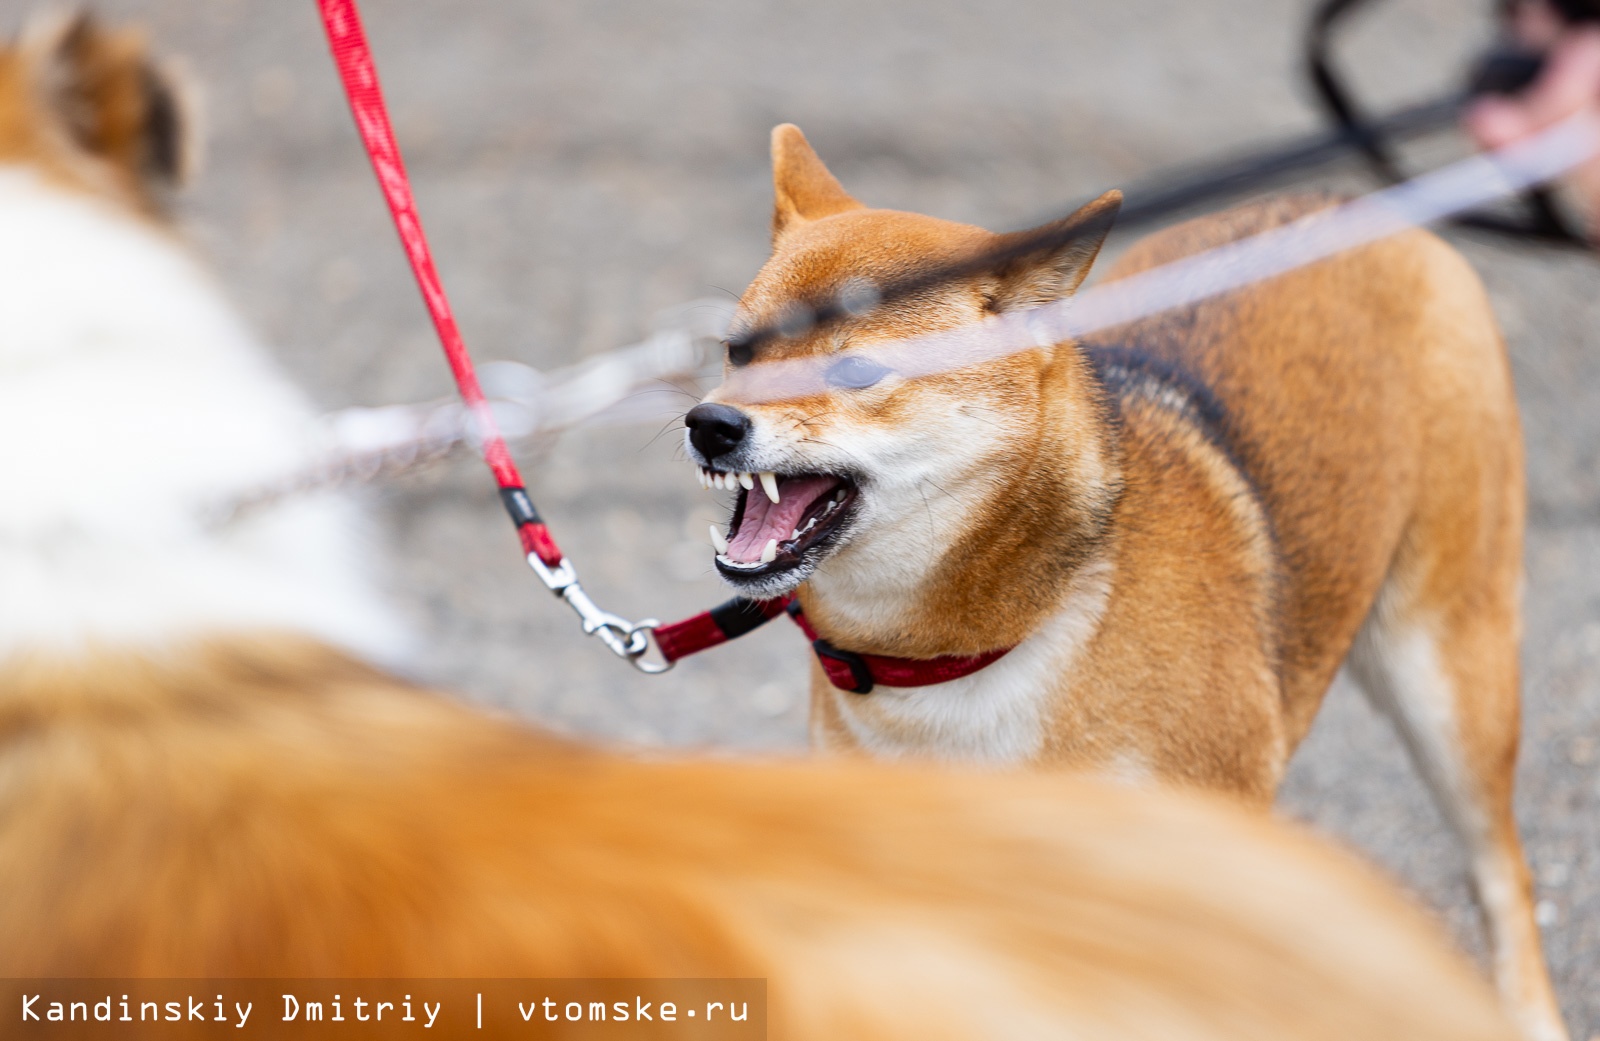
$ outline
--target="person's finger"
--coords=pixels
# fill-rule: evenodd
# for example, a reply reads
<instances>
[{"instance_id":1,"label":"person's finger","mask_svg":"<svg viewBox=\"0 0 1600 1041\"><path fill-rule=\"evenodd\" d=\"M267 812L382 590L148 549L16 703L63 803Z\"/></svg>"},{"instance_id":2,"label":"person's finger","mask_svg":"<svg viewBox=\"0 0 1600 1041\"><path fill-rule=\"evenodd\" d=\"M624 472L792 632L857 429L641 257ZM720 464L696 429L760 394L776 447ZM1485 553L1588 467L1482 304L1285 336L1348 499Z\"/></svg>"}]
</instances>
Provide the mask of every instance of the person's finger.
<instances>
[{"instance_id":1,"label":"person's finger","mask_svg":"<svg viewBox=\"0 0 1600 1041\"><path fill-rule=\"evenodd\" d=\"M1482 98L1463 115L1463 126L1481 147L1497 150L1584 111L1600 117L1600 28L1586 27L1568 32L1550 51L1541 75L1531 87L1517 96ZM1591 160L1570 173L1563 182L1571 188L1573 203L1586 215L1592 236L1600 225L1600 160Z\"/></svg>"},{"instance_id":2,"label":"person's finger","mask_svg":"<svg viewBox=\"0 0 1600 1041\"><path fill-rule=\"evenodd\" d=\"M1464 117L1465 128L1481 148L1498 149L1526 136L1536 129L1525 104L1502 98L1482 98L1469 108Z\"/></svg>"},{"instance_id":3,"label":"person's finger","mask_svg":"<svg viewBox=\"0 0 1600 1041\"><path fill-rule=\"evenodd\" d=\"M1587 27L1570 32L1551 52L1544 71L1534 85L1522 94L1512 98L1485 98L1473 105L1463 117L1467 129L1482 146L1492 148L1501 147L1589 107L1600 107L1600 29Z\"/></svg>"},{"instance_id":4,"label":"person's finger","mask_svg":"<svg viewBox=\"0 0 1600 1041\"><path fill-rule=\"evenodd\" d=\"M1531 117L1537 126L1549 125L1590 106L1600 104L1600 28L1586 27L1570 34L1560 42L1552 53L1546 74L1540 77L1526 97Z\"/></svg>"}]
</instances>

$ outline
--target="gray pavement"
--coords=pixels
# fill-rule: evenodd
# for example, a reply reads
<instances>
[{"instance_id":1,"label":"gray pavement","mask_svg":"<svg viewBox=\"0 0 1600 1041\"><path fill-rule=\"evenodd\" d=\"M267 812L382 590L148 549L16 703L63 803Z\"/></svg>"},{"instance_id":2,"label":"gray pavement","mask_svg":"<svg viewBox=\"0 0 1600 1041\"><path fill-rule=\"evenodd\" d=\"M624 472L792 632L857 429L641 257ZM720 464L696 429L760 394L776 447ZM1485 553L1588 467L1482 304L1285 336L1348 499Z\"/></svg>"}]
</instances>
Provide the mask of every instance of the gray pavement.
<instances>
[{"instance_id":1,"label":"gray pavement","mask_svg":"<svg viewBox=\"0 0 1600 1041\"><path fill-rule=\"evenodd\" d=\"M768 213L767 130L779 120L798 121L847 186L865 200L1006 229L1141 174L1316 124L1294 69L1303 4L1268 0L1056 0L728 3L669 0L551 3L366 0L368 20L424 215L468 341L479 356L554 366L640 338L659 310L699 296L736 293L763 260ZM100 10L144 21L163 48L185 57L208 100L208 167L183 204L184 220L232 293L298 379L327 407L425 399L448 391L447 378L335 86L311 4L207 0L102 0ZM1575 1038L1600 1035L1600 430L1600 264L1534 247L1461 241L1490 287L1511 343L1527 429L1531 491L1521 818L1540 888L1548 949ZM782 624L653 679L638 677L587 642L522 569L486 473L461 462L374 491L395 568L391 583L419 632L419 671L431 680L569 732L648 744L797 752L804 747L805 646ZM703 534L716 509L679 458L672 414L662 426L574 432L542 458L526 458L536 496L600 601L626 614L676 617L719 599ZM1472 950L1482 946L1459 855L1387 726L1341 681L1290 775L1282 808L1367 850L1436 909ZM1487 30L1480 1L1394 0L1351 34L1348 61L1376 106L1419 97L1444 83Z\"/></svg>"}]
</instances>

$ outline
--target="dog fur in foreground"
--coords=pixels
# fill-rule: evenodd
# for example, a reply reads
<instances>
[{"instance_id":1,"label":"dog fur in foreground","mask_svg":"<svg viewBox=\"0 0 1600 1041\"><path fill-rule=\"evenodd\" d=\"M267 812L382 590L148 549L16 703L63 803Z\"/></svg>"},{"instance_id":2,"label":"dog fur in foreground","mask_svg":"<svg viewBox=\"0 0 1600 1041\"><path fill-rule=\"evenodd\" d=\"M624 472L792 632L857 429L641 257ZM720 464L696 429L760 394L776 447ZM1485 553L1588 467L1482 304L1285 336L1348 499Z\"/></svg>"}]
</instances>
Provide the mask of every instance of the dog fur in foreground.
<instances>
[{"instance_id":1,"label":"dog fur in foreground","mask_svg":"<svg viewBox=\"0 0 1600 1041\"><path fill-rule=\"evenodd\" d=\"M1486 989L1415 910L1359 865L1264 817L1196 796L1137 793L1061 776L1005 776L869 765L641 761L566 744L412 686L364 662L402 645L359 567L359 518L338 499L305 500L213 529L195 519L217 489L254 483L294 465L307 406L267 361L156 213L154 189L170 179L171 95L135 39L78 20L41 24L0 56L0 416L7 424L0 484L0 977L231 976L767 977L772 1038L1285 1038L1506 1039L1511 1035Z\"/></svg>"},{"instance_id":2,"label":"dog fur in foreground","mask_svg":"<svg viewBox=\"0 0 1600 1041\"><path fill-rule=\"evenodd\" d=\"M885 372L857 387L777 401L739 396L772 361L827 356L965 326L1072 295L1085 278L1121 200L1111 192L1068 219L1090 230L1069 242L838 322L743 346L751 330L782 324L789 309L838 299L855 284L887 285L1024 239L916 214L863 207L843 189L792 125L774 130L773 254L741 298L729 337L729 380L688 415L690 456L723 488L741 482L728 534L714 533L719 571L742 594L766 598L794 592L821 637L844 651L916 659L1011 650L994 664L952 682L859 694L839 689L813 664L812 717L816 742L825 748L1009 764L1064 766L1226 792L1267 806L1342 661L1396 723L1453 827L1466 844L1503 994L1535 1037L1564 1037L1533 917L1531 885L1511 809L1517 743L1523 488L1520 428L1507 358L1484 291L1463 258L1431 233L1411 231L1204 303L1123 326L1101 342L1057 345L911 380ZM1302 198L1265 201L1165 230L1134 245L1107 276L1117 279L1293 221L1328 204Z\"/></svg>"}]
</instances>

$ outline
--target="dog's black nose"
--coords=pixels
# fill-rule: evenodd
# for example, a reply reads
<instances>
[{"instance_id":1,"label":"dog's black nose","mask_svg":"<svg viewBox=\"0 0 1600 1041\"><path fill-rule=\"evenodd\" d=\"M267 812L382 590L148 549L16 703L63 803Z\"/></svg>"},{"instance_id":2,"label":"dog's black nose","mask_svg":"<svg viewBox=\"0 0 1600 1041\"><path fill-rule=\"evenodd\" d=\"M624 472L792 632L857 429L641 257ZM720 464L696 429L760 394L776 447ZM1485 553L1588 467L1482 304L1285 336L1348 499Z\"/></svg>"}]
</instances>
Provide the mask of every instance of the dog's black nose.
<instances>
[{"instance_id":1,"label":"dog's black nose","mask_svg":"<svg viewBox=\"0 0 1600 1041\"><path fill-rule=\"evenodd\" d=\"M689 431L689 440L708 462L737 447L750 431L751 424L747 415L735 408L717 403L701 403L690 410L685 417L685 424Z\"/></svg>"}]
</instances>

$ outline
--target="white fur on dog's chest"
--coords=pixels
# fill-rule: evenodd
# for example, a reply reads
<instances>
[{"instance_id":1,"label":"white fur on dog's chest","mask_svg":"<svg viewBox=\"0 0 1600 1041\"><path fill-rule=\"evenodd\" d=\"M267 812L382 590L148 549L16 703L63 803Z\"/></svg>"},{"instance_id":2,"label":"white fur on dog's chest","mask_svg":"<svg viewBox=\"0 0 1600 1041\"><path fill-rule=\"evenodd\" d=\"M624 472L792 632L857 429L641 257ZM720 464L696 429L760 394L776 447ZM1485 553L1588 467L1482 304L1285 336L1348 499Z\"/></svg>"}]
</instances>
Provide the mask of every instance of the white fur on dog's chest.
<instances>
[{"instance_id":1,"label":"white fur on dog's chest","mask_svg":"<svg viewBox=\"0 0 1600 1041\"><path fill-rule=\"evenodd\" d=\"M1052 694L1098 626L1110 594L1111 565L1104 561L1081 570L1062 608L1024 641L997 662L966 677L944 683L914 688L876 687L868 696L828 687L823 696L832 698L844 727L862 750L884 757L923 756L996 765L1018 764L1035 760L1043 751Z\"/></svg>"},{"instance_id":2,"label":"white fur on dog's chest","mask_svg":"<svg viewBox=\"0 0 1600 1041\"><path fill-rule=\"evenodd\" d=\"M35 651L78 651L85 646L152 646L242 629L303 633L382 660L401 661L405 639L367 577L366 527L352 503L335 494L303 498L217 528L202 524L202 509L227 494L292 472L309 458L310 407L275 367L214 285L170 235L103 200L57 188L26 167L0 165L0 657Z\"/></svg>"}]
</instances>

